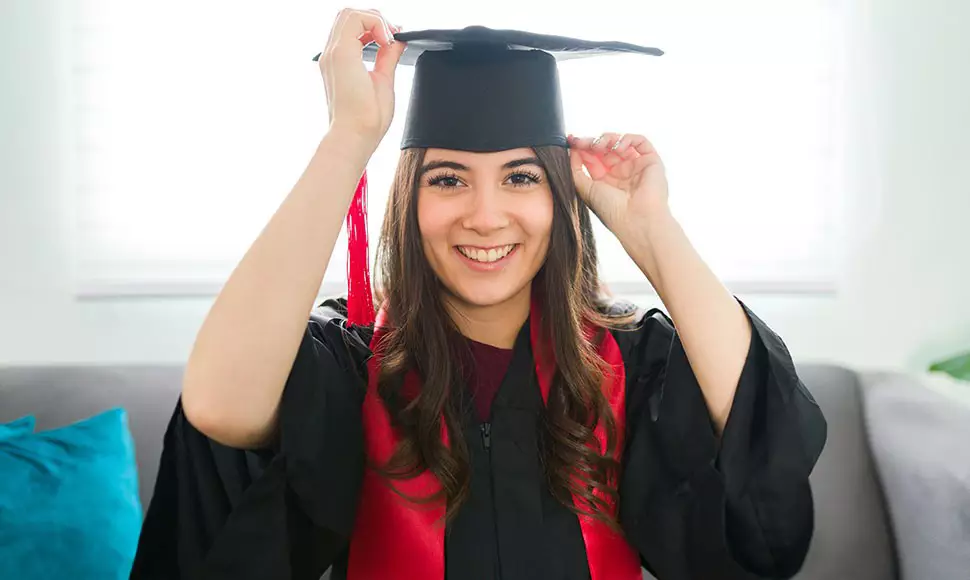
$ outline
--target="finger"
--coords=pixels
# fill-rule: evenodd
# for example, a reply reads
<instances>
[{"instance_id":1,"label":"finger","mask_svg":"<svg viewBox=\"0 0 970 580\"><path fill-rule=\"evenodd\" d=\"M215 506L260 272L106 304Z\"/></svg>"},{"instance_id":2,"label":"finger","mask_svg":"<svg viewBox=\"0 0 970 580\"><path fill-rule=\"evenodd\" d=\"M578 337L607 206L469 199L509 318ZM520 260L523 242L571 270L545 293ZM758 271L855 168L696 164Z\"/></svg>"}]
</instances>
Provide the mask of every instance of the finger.
<instances>
[{"instance_id":1,"label":"finger","mask_svg":"<svg viewBox=\"0 0 970 580\"><path fill-rule=\"evenodd\" d=\"M618 133L605 132L592 142L591 149L595 152L604 155L612 148L614 144L620 137Z\"/></svg>"},{"instance_id":2,"label":"finger","mask_svg":"<svg viewBox=\"0 0 970 580\"><path fill-rule=\"evenodd\" d=\"M636 135L632 134L623 134L614 144L611 149L615 154L626 157L626 154L631 153L636 153L635 149L628 148L631 142Z\"/></svg>"},{"instance_id":3,"label":"finger","mask_svg":"<svg viewBox=\"0 0 970 580\"><path fill-rule=\"evenodd\" d=\"M627 159L627 156L615 154L611 150L617 138L622 136L608 133L596 138L579 138L572 135L567 135L567 140L571 147L581 151L582 153L590 155L589 162L595 166L597 171L602 167L604 174L608 172L613 167L621 163Z\"/></svg>"},{"instance_id":4,"label":"finger","mask_svg":"<svg viewBox=\"0 0 970 580\"><path fill-rule=\"evenodd\" d=\"M576 185L577 190L582 198L586 199L590 188L592 184L592 179L583 169L584 163L579 150L574 149L570 151L570 163L573 179Z\"/></svg>"},{"instance_id":5,"label":"finger","mask_svg":"<svg viewBox=\"0 0 970 580\"><path fill-rule=\"evenodd\" d=\"M592 145L596 138L590 137L579 137L571 135L568 137L571 139L570 146L580 149L590 149Z\"/></svg>"},{"instance_id":6,"label":"finger","mask_svg":"<svg viewBox=\"0 0 970 580\"><path fill-rule=\"evenodd\" d=\"M617 149L612 152L616 155L626 160L632 160L641 157L640 153L634 148L628 145L624 146L622 145L616 148Z\"/></svg>"},{"instance_id":7,"label":"finger","mask_svg":"<svg viewBox=\"0 0 970 580\"><path fill-rule=\"evenodd\" d=\"M623 150L619 147L613 152L605 157L604 164L608 166L613 177L620 179L628 179L644 170L648 166L661 162L659 156L655 154L642 155L633 147L628 146Z\"/></svg>"},{"instance_id":8,"label":"finger","mask_svg":"<svg viewBox=\"0 0 970 580\"><path fill-rule=\"evenodd\" d=\"M395 42L391 25L383 15L377 9L369 9L365 10L359 10L362 16L363 26L367 29L373 31L376 41L382 46L387 46L391 45ZM373 23L369 20L377 19Z\"/></svg>"},{"instance_id":9,"label":"finger","mask_svg":"<svg viewBox=\"0 0 970 580\"><path fill-rule=\"evenodd\" d=\"M655 147L653 145L645 136L637 134L630 134L625 136L626 143L617 147L617 151L621 149L621 147L625 150L627 149L635 151L640 155L648 155L657 154Z\"/></svg>"},{"instance_id":10,"label":"finger","mask_svg":"<svg viewBox=\"0 0 970 580\"><path fill-rule=\"evenodd\" d=\"M610 147L610 151L613 152L617 151L622 143L627 140L627 134L620 134L613 142Z\"/></svg>"},{"instance_id":11,"label":"finger","mask_svg":"<svg viewBox=\"0 0 970 580\"><path fill-rule=\"evenodd\" d=\"M371 40L375 41L382 46L387 46L393 42L393 35L387 22L376 10L365 10L344 8L338 15L331 38L331 50L344 46L355 46L359 49L367 43L356 45L354 41L359 42L363 34L369 31L372 35Z\"/></svg>"},{"instance_id":12,"label":"finger","mask_svg":"<svg viewBox=\"0 0 970 580\"><path fill-rule=\"evenodd\" d=\"M406 43L398 41L389 46L381 46L378 51L375 61L374 72L384 76L393 82L395 77L395 72L401 56L406 48Z\"/></svg>"},{"instance_id":13,"label":"finger","mask_svg":"<svg viewBox=\"0 0 970 580\"><path fill-rule=\"evenodd\" d=\"M631 175L639 173L643 171L648 167L658 164L658 162L662 168L662 163L657 156L644 155L632 161Z\"/></svg>"},{"instance_id":14,"label":"finger","mask_svg":"<svg viewBox=\"0 0 970 580\"><path fill-rule=\"evenodd\" d=\"M358 39L364 47L365 46L373 42L379 42L379 40L375 38L372 31L368 30L358 37ZM392 35L395 35L401 31L402 27L395 25L390 25ZM399 42L395 39L395 45Z\"/></svg>"},{"instance_id":15,"label":"finger","mask_svg":"<svg viewBox=\"0 0 970 580\"><path fill-rule=\"evenodd\" d=\"M601 179L609 173L609 168L605 166L600 157L589 151L577 150L578 153L591 178L595 180Z\"/></svg>"},{"instance_id":16,"label":"finger","mask_svg":"<svg viewBox=\"0 0 970 580\"><path fill-rule=\"evenodd\" d=\"M601 161L605 167L611 169L622 163L627 160L623 155L620 155L612 151L607 151L605 154L600 156Z\"/></svg>"},{"instance_id":17,"label":"finger","mask_svg":"<svg viewBox=\"0 0 970 580\"><path fill-rule=\"evenodd\" d=\"M589 176L583 168L590 169L585 164L584 157L589 155L583 151L578 149L574 149L570 151L570 164L574 181L578 195L597 215L602 215L602 182L599 187L596 186L597 182L592 176L592 171Z\"/></svg>"},{"instance_id":18,"label":"finger","mask_svg":"<svg viewBox=\"0 0 970 580\"><path fill-rule=\"evenodd\" d=\"M626 158L624 156L614 154L608 149L600 153L600 144L604 139L602 136L597 138L579 138L570 134L566 137L570 147L593 155L589 162L593 163L593 158L597 159L599 164L607 170L623 162ZM592 144L597 143L596 149L593 149ZM605 142L609 143L608 136Z\"/></svg>"},{"instance_id":19,"label":"finger","mask_svg":"<svg viewBox=\"0 0 970 580\"><path fill-rule=\"evenodd\" d=\"M610 176L615 179L620 180L630 179L636 172L636 164L639 159L624 159L619 162L609 166Z\"/></svg>"}]
</instances>

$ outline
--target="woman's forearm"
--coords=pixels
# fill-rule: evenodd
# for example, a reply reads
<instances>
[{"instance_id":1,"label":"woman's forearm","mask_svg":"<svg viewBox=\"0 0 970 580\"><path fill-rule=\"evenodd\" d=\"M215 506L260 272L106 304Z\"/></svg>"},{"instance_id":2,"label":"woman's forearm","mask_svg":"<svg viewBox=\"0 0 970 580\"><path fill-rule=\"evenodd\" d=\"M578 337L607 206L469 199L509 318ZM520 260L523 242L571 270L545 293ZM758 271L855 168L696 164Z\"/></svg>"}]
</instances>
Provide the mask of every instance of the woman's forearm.
<instances>
[{"instance_id":1,"label":"woman's forearm","mask_svg":"<svg viewBox=\"0 0 970 580\"><path fill-rule=\"evenodd\" d=\"M703 394L713 422L719 434L725 426L748 352L752 329L743 308L702 259L669 209L665 207L651 214L648 223L638 225L637 230L621 237L626 249L659 294L673 321Z\"/></svg>"},{"instance_id":2,"label":"woman's forearm","mask_svg":"<svg viewBox=\"0 0 970 580\"><path fill-rule=\"evenodd\" d=\"M337 238L357 184L374 147L356 135L331 131L323 138L302 175L231 274L200 328L185 369L181 404L188 419L207 436L233 447L252 447L267 442L274 432L279 401Z\"/></svg>"}]
</instances>

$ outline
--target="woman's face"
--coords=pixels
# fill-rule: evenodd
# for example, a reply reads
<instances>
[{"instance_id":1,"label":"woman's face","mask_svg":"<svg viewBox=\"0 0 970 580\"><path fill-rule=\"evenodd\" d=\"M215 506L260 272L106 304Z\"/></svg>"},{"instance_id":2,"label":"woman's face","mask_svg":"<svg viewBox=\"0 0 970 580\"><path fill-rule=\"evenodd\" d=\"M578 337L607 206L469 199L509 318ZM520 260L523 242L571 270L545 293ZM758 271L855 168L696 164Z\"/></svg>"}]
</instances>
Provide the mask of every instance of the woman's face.
<instances>
[{"instance_id":1,"label":"woman's face","mask_svg":"<svg viewBox=\"0 0 970 580\"><path fill-rule=\"evenodd\" d=\"M490 153L478 153L431 148L427 150L423 167L419 169L418 218L425 255L438 278L450 293L462 301L475 306L489 306L501 303L515 296L530 284L546 257L553 222L553 199L547 177L532 149L523 148Z\"/></svg>"}]
</instances>

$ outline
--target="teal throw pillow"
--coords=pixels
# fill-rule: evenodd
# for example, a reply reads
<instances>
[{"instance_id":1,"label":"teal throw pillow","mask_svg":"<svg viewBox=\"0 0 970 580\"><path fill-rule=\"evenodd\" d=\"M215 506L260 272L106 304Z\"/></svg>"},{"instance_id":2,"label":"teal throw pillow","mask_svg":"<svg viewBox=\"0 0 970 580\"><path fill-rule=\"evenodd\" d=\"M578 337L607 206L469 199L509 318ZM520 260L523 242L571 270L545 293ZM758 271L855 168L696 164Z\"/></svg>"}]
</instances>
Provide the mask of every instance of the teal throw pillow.
<instances>
[{"instance_id":1,"label":"teal throw pillow","mask_svg":"<svg viewBox=\"0 0 970 580\"><path fill-rule=\"evenodd\" d=\"M127 579L137 545L142 516L133 443L128 427L126 411L117 408L58 429L33 434L33 417L27 428L21 422L18 433L7 424L0 428L0 462L0 579L69 578L73 580Z\"/></svg>"},{"instance_id":2,"label":"teal throw pillow","mask_svg":"<svg viewBox=\"0 0 970 580\"><path fill-rule=\"evenodd\" d=\"M8 423L0 424L0 441L9 437L33 432L35 424L35 418L32 416L25 416Z\"/></svg>"}]
</instances>

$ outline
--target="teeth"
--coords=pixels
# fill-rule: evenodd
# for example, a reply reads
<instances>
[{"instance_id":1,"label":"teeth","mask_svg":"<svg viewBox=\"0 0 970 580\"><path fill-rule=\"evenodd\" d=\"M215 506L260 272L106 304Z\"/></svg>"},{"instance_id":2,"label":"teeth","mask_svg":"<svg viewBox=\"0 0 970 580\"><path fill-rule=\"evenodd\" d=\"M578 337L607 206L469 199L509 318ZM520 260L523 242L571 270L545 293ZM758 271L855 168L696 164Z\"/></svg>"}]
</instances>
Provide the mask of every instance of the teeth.
<instances>
[{"instance_id":1,"label":"teeth","mask_svg":"<svg viewBox=\"0 0 970 580\"><path fill-rule=\"evenodd\" d=\"M468 248L459 246L459 250L467 257L473 260L485 263L489 263L497 261L505 257L514 248L514 244L504 246L500 248L494 248L487 250Z\"/></svg>"}]
</instances>

